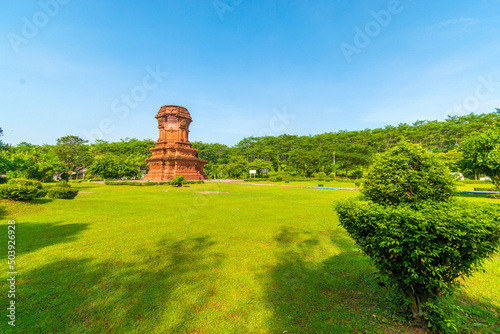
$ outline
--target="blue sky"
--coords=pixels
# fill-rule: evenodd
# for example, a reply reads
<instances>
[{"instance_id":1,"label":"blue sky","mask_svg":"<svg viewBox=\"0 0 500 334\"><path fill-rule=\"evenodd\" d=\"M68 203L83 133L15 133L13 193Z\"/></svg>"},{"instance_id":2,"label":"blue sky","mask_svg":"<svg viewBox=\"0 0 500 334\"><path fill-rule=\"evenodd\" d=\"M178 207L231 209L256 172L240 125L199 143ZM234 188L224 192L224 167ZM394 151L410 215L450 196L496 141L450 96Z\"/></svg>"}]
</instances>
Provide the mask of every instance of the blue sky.
<instances>
[{"instance_id":1,"label":"blue sky","mask_svg":"<svg viewBox=\"0 0 500 334\"><path fill-rule=\"evenodd\" d=\"M187 107L194 120L191 126L190 140L234 145L244 137L287 133L301 135L380 127L424 120L445 119L447 115L491 112L500 107L500 0L450 1L411 0L371 1L265 1L257 0L113 1L42 0L38 1L10 1L3 3L0 15L0 126L4 131L3 142L14 144L22 142L55 144L57 138L71 134L93 141L97 138L114 141L124 138L157 139L155 115L161 105L175 104Z\"/></svg>"}]
</instances>

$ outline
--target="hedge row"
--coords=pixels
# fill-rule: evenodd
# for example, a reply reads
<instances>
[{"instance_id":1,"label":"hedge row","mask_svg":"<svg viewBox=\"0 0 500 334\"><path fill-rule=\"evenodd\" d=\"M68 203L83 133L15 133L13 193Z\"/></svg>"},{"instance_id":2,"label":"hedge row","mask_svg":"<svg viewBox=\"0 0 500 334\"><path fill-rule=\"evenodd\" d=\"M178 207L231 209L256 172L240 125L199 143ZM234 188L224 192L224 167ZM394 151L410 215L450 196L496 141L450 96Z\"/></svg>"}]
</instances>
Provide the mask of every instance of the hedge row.
<instances>
[{"instance_id":1,"label":"hedge row","mask_svg":"<svg viewBox=\"0 0 500 334\"><path fill-rule=\"evenodd\" d=\"M492 187L486 188L476 187L475 186L474 191L496 191L497 189Z\"/></svg>"},{"instance_id":2,"label":"hedge row","mask_svg":"<svg viewBox=\"0 0 500 334\"><path fill-rule=\"evenodd\" d=\"M283 182L283 181L287 183L291 181L294 182L315 182L313 181L329 182L333 181L341 183L343 182L350 183L356 182L360 182L363 180L359 179L333 179L327 178L323 179L313 178L291 178L287 179L283 178L279 177L259 178L246 178L242 180L245 182L260 182L264 181L279 182Z\"/></svg>"},{"instance_id":3,"label":"hedge row","mask_svg":"<svg viewBox=\"0 0 500 334\"><path fill-rule=\"evenodd\" d=\"M479 181L481 180L463 180L465 181L458 180L460 181L456 181L456 182L464 184L490 184L492 183L491 180Z\"/></svg>"},{"instance_id":4,"label":"hedge row","mask_svg":"<svg viewBox=\"0 0 500 334\"><path fill-rule=\"evenodd\" d=\"M140 182L122 181L114 182L110 181L106 181L105 184L108 185L113 185L118 186L122 185L137 186L148 186L167 185L177 185L170 181L154 182ZM186 184L204 184L204 180L200 180L196 181L184 181L181 183Z\"/></svg>"},{"instance_id":5,"label":"hedge row","mask_svg":"<svg viewBox=\"0 0 500 334\"><path fill-rule=\"evenodd\" d=\"M73 189L68 182L64 181L60 182L55 186L47 191L48 190L43 189L41 182L33 180L21 179L12 179L5 185L0 186L0 198L5 199L19 201L25 201L37 198L42 198L46 196L50 198L69 199L75 198L78 193L78 189Z\"/></svg>"}]
</instances>

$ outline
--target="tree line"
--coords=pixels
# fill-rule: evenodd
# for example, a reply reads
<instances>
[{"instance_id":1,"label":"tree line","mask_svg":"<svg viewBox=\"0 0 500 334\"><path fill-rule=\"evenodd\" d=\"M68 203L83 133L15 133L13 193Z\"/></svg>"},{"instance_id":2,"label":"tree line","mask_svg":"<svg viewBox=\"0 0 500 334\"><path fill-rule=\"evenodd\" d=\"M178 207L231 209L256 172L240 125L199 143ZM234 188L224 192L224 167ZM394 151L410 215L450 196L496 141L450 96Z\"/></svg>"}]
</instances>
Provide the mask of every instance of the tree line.
<instances>
[{"instance_id":1,"label":"tree line","mask_svg":"<svg viewBox=\"0 0 500 334\"><path fill-rule=\"evenodd\" d=\"M437 154L452 171L462 171L474 177L477 171L471 168L460 169L459 162L461 156L457 148L469 136L500 128L500 108L496 112L477 115L473 113L463 116L449 116L445 121L418 121L411 125L405 123L395 126L357 131L340 131L308 136L284 135L245 138L232 147L220 144L213 144L194 142L192 146L199 150L199 156L208 161L206 168L208 174L223 177L244 177L249 169L268 169L291 176L299 175L309 177L321 172L349 177L361 177L364 171L370 164L375 154L385 152L401 141L406 141L419 144L426 150Z\"/></svg>"},{"instance_id":2,"label":"tree line","mask_svg":"<svg viewBox=\"0 0 500 334\"><path fill-rule=\"evenodd\" d=\"M276 174L282 174L288 177L310 177L320 173L359 179L370 164L375 154L385 152L401 141L406 141L419 144L427 151L435 153L453 171L459 171L473 177L480 171L474 164L459 164L462 154L457 148L466 138L491 130L500 131L500 108L496 112L485 114L472 114L461 116L449 116L445 121L418 121L410 125L405 123L394 126L356 131L342 131L306 136L289 135L254 137L245 138L232 147L216 143L193 142L193 147L199 150L199 158L209 161L205 167L206 174L214 178L236 178L247 177L249 168L259 172L266 169ZM126 138L118 142L110 142L99 140L92 144L76 136L66 136L58 139L56 145L35 145L24 142L14 146L0 142L0 174L6 174L9 178L20 177L45 181L51 180L55 172L65 176L86 166L88 175L109 178L130 178L139 177L147 172L148 164L144 161L151 156L150 148L154 147L154 141L150 139L141 140Z\"/></svg>"}]
</instances>

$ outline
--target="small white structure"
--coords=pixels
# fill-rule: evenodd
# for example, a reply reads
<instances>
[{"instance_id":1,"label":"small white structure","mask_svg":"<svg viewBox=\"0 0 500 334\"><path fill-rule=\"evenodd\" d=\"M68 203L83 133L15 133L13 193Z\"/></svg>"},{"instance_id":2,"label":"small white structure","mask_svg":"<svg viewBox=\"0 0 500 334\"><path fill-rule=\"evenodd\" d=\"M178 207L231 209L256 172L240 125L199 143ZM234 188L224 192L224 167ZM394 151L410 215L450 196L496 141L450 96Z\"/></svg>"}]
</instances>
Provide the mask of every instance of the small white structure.
<instances>
[{"instance_id":1,"label":"small white structure","mask_svg":"<svg viewBox=\"0 0 500 334\"><path fill-rule=\"evenodd\" d=\"M257 171L255 170L251 170L249 171L250 177L251 178L253 174L255 176L253 176L255 179Z\"/></svg>"},{"instance_id":2,"label":"small white structure","mask_svg":"<svg viewBox=\"0 0 500 334\"><path fill-rule=\"evenodd\" d=\"M457 172L451 172L453 173L449 173L456 178L455 179L460 181L464 181L464 177L462 173Z\"/></svg>"}]
</instances>

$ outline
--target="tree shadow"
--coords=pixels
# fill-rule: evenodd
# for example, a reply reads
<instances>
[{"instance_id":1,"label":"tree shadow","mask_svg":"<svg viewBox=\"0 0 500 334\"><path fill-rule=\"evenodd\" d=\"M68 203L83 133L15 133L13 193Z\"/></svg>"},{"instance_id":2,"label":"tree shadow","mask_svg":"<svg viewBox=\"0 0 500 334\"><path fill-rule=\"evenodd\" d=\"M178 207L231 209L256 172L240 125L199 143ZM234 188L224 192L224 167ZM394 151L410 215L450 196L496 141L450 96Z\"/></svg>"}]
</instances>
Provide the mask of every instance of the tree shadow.
<instances>
[{"instance_id":1,"label":"tree shadow","mask_svg":"<svg viewBox=\"0 0 500 334\"><path fill-rule=\"evenodd\" d=\"M219 267L223 261L223 255L210 249L216 243L204 236L180 241L163 240L154 247L141 249L140 256L144 261L132 260L128 262L120 261L106 262L88 258L78 259L67 259L51 263L21 275L18 285L20 307L18 318L23 320L16 326L20 332L31 333L126 333L131 332L143 333L152 332L159 333L206 332L206 329L191 327L194 320L203 319L207 312L213 312L212 298L217 292L217 271L213 269Z\"/></svg>"},{"instance_id":2,"label":"tree shadow","mask_svg":"<svg viewBox=\"0 0 500 334\"><path fill-rule=\"evenodd\" d=\"M37 198L39 199L34 199L30 201L31 203L36 204L44 204L49 203L54 201L54 199L46 198Z\"/></svg>"},{"instance_id":3,"label":"tree shadow","mask_svg":"<svg viewBox=\"0 0 500 334\"><path fill-rule=\"evenodd\" d=\"M360 252L352 240L343 234L333 231L325 231L315 235L309 231L284 226L275 238L279 245L277 256L279 263L270 270L270 277L267 283L267 299L272 307L274 315L268 322L269 332L280 333L287 331L291 333L391 333L395 332L412 333L422 333L426 331L414 326L398 293L386 286L384 281L378 279L378 275L369 258ZM492 303L475 301L464 293L459 293L452 299L461 304L465 312L460 319L464 333L491 333L492 328L500 328L500 308ZM326 236L330 241L329 247L335 249L337 254L319 262L314 261L322 245L321 238Z\"/></svg>"},{"instance_id":4,"label":"tree shadow","mask_svg":"<svg viewBox=\"0 0 500 334\"><path fill-rule=\"evenodd\" d=\"M21 222L16 224L16 249L19 254L24 254L57 244L62 243L68 243L77 240L79 234L88 228L89 224L85 223L64 224L63 222L43 223Z\"/></svg>"},{"instance_id":5,"label":"tree shadow","mask_svg":"<svg viewBox=\"0 0 500 334\"><path fill-rule=\"evenodd\" d=\"M274 315L268 322L269 332L282 333L286 330L290 333L344 333L363 332L375 333L389 330L400 331L412 327L404 319L397 324L390 326L389 319L397 315L398 310L391 309L393 304L388 301L390 293L388 289L380 287L371 279L374 268L371 264L369 258L363 255L349 238L334 231L324 231L320 236L307 231L284 227L274 239L279 243L278 264L271 269L267 293L267 298L273 309ZM325 236L329 241L329 246L338 254L319 262L313 260L321 247L325 247L324 242Z\"/></svg>"},{"instance_id":6,"label":"tree shadow","mask_svg":"<svg viewBox=\"0 0 500 334\"><path fill-rule=\"evenodd\" d=\"M486 194L472 194L458 193L453 197L460 198L488 198L488 195Z\"/></svg>"},{"instance_id":7,"label":"tree shadow","mask_svg":"<svg viewBox=\"0 0 500 334\"><path fill-rule=\"evenodd\" d=\"M460 289L453 295L445 298L442 303L447 315L460 325L460 333L474 334L477 333L500 333L500 307L494 304L493 305L494 300L488 301L479 301L467 295L466 289ZM460 311L450 308L449 305L458 305L461 309Z\"/></svg>"}]
</instances>

